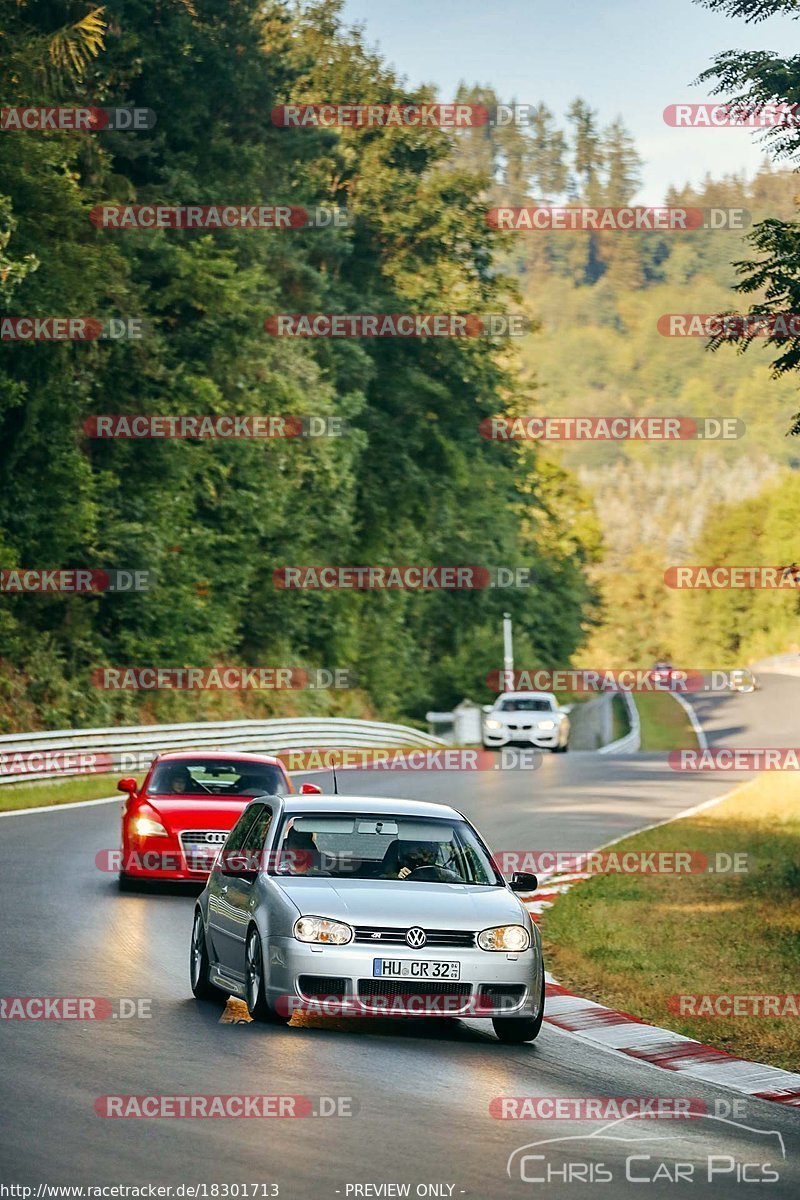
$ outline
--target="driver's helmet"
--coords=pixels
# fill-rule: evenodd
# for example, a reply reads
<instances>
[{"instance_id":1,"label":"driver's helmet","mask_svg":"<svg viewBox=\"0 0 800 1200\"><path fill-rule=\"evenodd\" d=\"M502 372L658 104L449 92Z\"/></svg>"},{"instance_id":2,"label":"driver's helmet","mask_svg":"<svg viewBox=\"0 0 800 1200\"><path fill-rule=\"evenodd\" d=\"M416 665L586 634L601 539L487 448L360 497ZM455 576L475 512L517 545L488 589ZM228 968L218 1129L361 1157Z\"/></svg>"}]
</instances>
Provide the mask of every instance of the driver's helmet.
<instances>
[{"instance_id":1,"label":"driver's helmet","mask_svg":"<svg viewBox=\"0 0 800 1200\"><path fill-rule=\"evenodd\" d=\"M439 848L436 842L418 842L410 841L401 844L401 865L411 870L422 867L436 864Z\"/></svg>"},{"instance_id":2,"label":"driver's helmet","mask_svg":"<svg viewBox=\"0 0 800 1200\"><path fill-rule=\"evenodd\" d=\"M193 784L193 779L189 770L184 764L177 764L171 767L167 775L166 783L169 791L175 793L182 794L191 791Z\"/></svg>"}]
</instances>

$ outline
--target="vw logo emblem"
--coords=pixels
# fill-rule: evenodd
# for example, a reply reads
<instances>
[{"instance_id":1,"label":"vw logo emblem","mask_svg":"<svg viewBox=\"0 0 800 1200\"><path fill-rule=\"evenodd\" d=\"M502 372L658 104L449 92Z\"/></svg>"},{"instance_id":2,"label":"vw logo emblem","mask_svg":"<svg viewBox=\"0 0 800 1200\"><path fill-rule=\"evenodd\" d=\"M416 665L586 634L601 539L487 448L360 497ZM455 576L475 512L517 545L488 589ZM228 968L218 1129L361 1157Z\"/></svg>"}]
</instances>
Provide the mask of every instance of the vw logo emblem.
<instances>
[{"instance_id":1,"label":"vw logo emblem","mask_svg":"<svg viewBox=\"0 0 800 1200\"><path fill-rule=\"evenodd\" d=\"M407 931L406 940L409 946L413 948L421 948L426 944L427 938L425 931L418 927L413 927Z\"/></svg>"}]
</instances>

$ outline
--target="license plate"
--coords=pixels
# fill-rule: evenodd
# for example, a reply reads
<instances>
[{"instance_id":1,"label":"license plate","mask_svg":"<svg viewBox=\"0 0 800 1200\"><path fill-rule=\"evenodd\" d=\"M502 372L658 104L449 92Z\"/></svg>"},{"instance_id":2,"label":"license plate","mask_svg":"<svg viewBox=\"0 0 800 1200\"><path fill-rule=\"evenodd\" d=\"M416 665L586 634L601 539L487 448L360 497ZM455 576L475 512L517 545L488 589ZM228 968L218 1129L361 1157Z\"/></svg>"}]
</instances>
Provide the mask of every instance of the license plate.
<instances>
[{"instance_id":1,"label":"license plate","mask_svg":"<svg viewBox=\"0 0 800 1200\"><path fill-rule=\"evenodd\" d=\"M210 870L216 856L216 850L209 850L208 846L204 845L188 845L184 847L187 863L187 867L192 870Z\"/></svg>"},{"instance_id":2,"label":"license plate","mask_svg":"<svg viewBox=\"0 0 800 1200\"><path fill-rule=\"evenodd\" d=\"M373 961L373 977L387 978L446 979L456 980L460 979L460 962L454 961L405 960L376 958Z\"/></svg>"}]
</instances>

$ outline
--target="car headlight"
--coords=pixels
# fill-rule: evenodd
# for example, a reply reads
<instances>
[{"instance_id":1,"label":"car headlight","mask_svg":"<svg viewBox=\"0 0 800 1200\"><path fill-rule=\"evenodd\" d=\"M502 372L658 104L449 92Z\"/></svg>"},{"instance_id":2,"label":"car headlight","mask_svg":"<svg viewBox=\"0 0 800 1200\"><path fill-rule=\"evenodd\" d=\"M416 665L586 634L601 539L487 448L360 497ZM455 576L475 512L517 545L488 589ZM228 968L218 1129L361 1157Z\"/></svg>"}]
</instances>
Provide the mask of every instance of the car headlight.
<instances>
[{"instance_id":1,"label":"car headlight","mask_svg":"<svg viewBox=\"0 0 800 1200\"><path fill-rule=\"evenodd\" d=\"M487 951L520 952L527 950L531 942L529 931L522 925L513 924L486 929L478 935L477 943L480 948Z\"/></svg>"},{"instance_id":2,"label":"car headlight","mask_svg":"<svg viewBox=\"0 0 800 1200\"><path fill-rule=\"evenodd\" d=\"M485 721L485 727L488 729L498 729L502 728L502 722L492 719L490 719Z\"/></svg>"},{"instance_id":3,"label":"car headlight","mask_svg":"<svg viewBox=\"0 0 800 1200\"><path fill-rule=\"evenodd\" d=\"M148 816L142 815L138 815L133 818L132 825L132 830L134 834L141 837L160 836L168 836L168 832L161 822Z\"/></svg>"},{"instance_id":4,"label":"car headlight","mask_svg":"<svg viewBox=\"0 0 800 1200\"><path fill-rule=\"evenodd\" d=\"M305 916L299 918L295 923L293 931L295 937L302 942L341 945L348 943L352 940L354 932L351 926L343 922L315 916Z\"/></svg>"},{"instance_id":5,"label":"car headlight","mask_svg":"<svg viewBox=\"0 0 800 1200\"><path fill-rule=\"evenodd\" d=\"M556 722L553 720L544 720L539 722L539 728L542 730L553 730L556 726Z\"/></svg>"}]
</instances>

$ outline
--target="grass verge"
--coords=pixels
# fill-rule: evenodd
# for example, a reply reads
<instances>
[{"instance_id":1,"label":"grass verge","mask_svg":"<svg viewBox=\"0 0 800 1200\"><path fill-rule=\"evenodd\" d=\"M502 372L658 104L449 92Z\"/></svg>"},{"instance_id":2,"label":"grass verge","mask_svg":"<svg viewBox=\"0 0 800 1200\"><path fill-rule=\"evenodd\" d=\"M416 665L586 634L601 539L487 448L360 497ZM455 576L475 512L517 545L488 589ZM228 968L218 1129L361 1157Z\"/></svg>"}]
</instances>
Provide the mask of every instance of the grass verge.
<instances>
[{"instance_id":1,"label":"grass verge","mask_svg":"<svg viewBox=\"0 0 800 1200\"><path fill-rule=\"evenodd\" d=\"M61 779L53 779L19 785L3 785L0 789L0 812L107 797L115 794L117 781L121 777L119 773L112 775L85 775Z\"/></svg>"},{"instance_id":2,"label":"grass verge","mask_svg":"<svg viewBox=\"0 0 800 1200\"><path fill-rule=\"evenodd\" d=\"M636 693L634 700L640 717L641 729L641 750L645 752L656 752L698 747L697 738L685 710L669 692Z\"/></svg>"},{"instance_id":3,"label":"grass verge","mask_svg":"<svg viewBox=\"0 0 800 1200\"><path fill-rule=\"evenodd\" d=\"M800 780L784 773L760 777L711 809L624 840L614 850L700 851L708 855L745 853L748 872L735 874L599 876L575 887L546 912L541 924L548 966L558 981L577 993L747 1059L795 1070L800 1066L800 1020L796 1018L678 1016L669 998L682 994L782 995L796 993L800 976Z\"/></svg>"},{"instance_id":4,"label":"grass verge","mask_svg":"<svg viewBox=\"0 0 800 1200\"><path fill-rule=\"evenodd\" d=\"M612 717L612 741L616 741L626 736L631 730L631 720L626 702L620 694L614 694L611 699Z\"/></svg>"}]
</instances>

